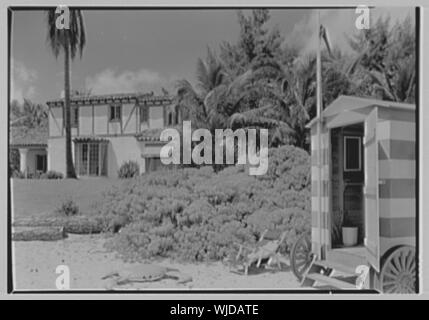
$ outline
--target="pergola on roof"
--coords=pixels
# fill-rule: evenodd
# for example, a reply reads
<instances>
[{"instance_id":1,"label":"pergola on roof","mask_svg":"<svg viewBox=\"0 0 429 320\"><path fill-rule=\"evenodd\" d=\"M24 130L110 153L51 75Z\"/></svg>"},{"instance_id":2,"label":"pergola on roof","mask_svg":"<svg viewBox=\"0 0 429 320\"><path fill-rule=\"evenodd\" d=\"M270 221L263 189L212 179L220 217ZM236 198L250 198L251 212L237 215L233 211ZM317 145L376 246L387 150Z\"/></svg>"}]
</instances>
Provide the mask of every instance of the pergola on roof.
<instances>
[{"instance_id":1,"label":"pergola on roof","mask_svg":"<svg viewBox=\"0 0 429 320\"><path fill-rule=\"evenodd\" d=\"M113 103L137 103L141 105L170 105L173 101L173 97L165 95L161 96L156 96L152 94L130 93L120 93L118 94L95 95L87 96L75 96L70 98L71 104L74 105L103 105ZM64 99L57 99L56 100L52 100L45 103L50 107L62 107L64 103Z\"/></svg>"}]
</instances>

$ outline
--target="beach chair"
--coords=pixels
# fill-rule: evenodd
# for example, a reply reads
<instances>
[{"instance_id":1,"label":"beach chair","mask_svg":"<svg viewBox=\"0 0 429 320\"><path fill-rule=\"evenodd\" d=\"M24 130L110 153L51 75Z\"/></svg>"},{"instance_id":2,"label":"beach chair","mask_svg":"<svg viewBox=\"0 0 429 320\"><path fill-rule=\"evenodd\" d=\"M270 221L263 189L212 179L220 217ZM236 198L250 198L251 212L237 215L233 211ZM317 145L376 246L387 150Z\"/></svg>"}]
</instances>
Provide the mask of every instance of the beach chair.
<instances>
[{"instance_id":1,"label":"beach chair","mask_svg":"<svg viewBox=\"0 0 429 320\"><path fill-rule=\"evenodd\" d=\"M259 240L254 247L245 246L241 244L239 246L239 250L236 256L236 261L240 261L240 259L243 259L242 267L244 268L244 274L247 275L249 267L256 263L256 267L259 268L263 263L267 269L268 268L275 263L280 270L281 268L281 262L286 263L286 259L280 252L280 248L285 239L286 235L286 231L282 232L276 231L264 230L259 239Z\"/></svg>"}]
</instances>

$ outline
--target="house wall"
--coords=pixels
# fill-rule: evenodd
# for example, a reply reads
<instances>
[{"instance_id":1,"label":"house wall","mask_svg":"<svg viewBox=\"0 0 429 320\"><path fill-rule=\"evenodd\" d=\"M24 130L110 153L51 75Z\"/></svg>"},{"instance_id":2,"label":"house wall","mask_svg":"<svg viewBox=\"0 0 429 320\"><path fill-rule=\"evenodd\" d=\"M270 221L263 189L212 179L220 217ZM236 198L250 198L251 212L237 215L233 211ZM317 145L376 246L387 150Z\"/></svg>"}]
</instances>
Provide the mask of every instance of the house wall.
<instances>
[{"instance_id":1,"label":"house wall","mask_svg":"<svg viewBox=\"0 0 429 320\"><path fill-rule=\"evenodd\" d=\"M123 104L121 109L122 113L121 121L109 121L110 104L98 105L79 105L79 123L77 128L72 128L72 136L77 136L100 135L107 136L128 135L135 134L143 130L161 128L165 126L164 115L164 109L168 106L147 106L149 109L149 122L140 123L140 107L133 103ZM61 136L65 133L63 129L63 113L61 107L51 107L49 114L49 137L57 137Z\"/></svg>"},{"instance_id":2,"label":"house wall","mask_svg":"<svg viewBox=\"0 0 429 320\"><path fill-rule=\"evenodd\" d=\"M126 161L132 160L137 162L140 167L140 171L144 170L144 160L141 156L141 146L139 142L136 138L132 136L128 137L118 137L109 137L108 152L108 177L117 177L117 173L121 165Z\"/></svg>"},{"instance_id":3,"label":"house wall","mask_svg":"<svg viewBox=\"0 0 429 320\"><path fill-rule=\"evenodd\" d=\"M49 136L60 136L62 135L63 125L63 119L62 108L49 108L48 118L49 124Z\"/></svg>"},{"instance_id":4,"label":"house wall","mask_svg":"<svg viewBox=\"0 0 429 320\"><path fill-rule=\"evenodd\" d=\"M160 128L164 127L164 117L163 119L164 113L164 108L161 106L151 106L149 110L149 127L152 128Z\"/></svg>"},{"instance_id":5,"label":"house wall","mask_svg":"<svg viewBox=\"0 0 429 320\"><path fill-rule=\"evenodd\" d=\"M52 170L60 172L66 175L65 152L65 137L59 137L54 138L48 138L48 157L47 162L48 170ZM72 143L72 155L74 161L74 143Z\"/></svg>"},{"instance_id":6,"label":"house wall","mask_svg":"<svg viewBox=\"0 0 429 320\"><path fill-rule=\"evenodd\" d=\"M108 149L108 176L113 177L117 177L117 172L122 163L129 160L133 160L139 163L141 172L145 172L145 160L141 155L145 152L149 156L159 155L162 144L139 142L135 137L136 134L145 129L152 129L163 128L165 124L164 117L164 110L168 106L155 106L151 105L143 107L149 108L149 120L145 123L140 123L140 107L133 103L122 104L122 108L121 121L109 122L110 104L98 105L79 105L79 124L78 128L72 128L72 137L83 136L95 136L102 137L109 140ZM48 170L53 170L65 173L65 143L63 125L63 113L61 107L51 107L49 114L48 168ZM74 143L72 143L74 158Z\"/></svg>"},{"instance_id":7,"label":"house wall","mask_svg":"<svg viewBox=\"0 0 429 320\"><path fill-rule=\"evenodd\" d=\"M94 127L93 132L94 130L94 135L98 135L105 134L107 133L108 117L108 108L107 104L102 106L94 106L94 119L93 123Z\"/></svg>"},{"instance_id":8,"label":"house wall","mask_svg":"<svg viewBox=\"0 0 429 320\"><path fill-rule=\"evenodd\" d=\"M79 109L79 135L92 135L93 133L93 106L81 106Z\"/></svg>"},{"instance_id":9,"label":"house wall","mask_svg":"<svg viewBox=\"0 0 429 320\"><path fill-rule=\"evenodd\" d=\"M123 133L127 134L128 133L134 133L134 135L137 131L137 124L136 120L140 120L138 119L137 118L137 110L135 110L139 107L137 105L133 103L134 104L123 104L122 109L122 128Z\"/></svg>"}]
</instances>

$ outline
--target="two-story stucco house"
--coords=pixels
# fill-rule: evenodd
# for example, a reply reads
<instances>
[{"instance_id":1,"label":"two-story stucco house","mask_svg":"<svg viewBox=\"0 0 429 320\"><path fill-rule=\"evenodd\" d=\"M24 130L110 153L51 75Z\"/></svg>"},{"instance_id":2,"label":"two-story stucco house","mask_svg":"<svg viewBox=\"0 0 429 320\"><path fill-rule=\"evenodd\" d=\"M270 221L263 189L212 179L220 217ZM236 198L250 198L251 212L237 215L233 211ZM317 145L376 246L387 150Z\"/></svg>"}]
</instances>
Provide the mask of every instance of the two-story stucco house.
<instances>
[{"instance_id":1,"label":"two-story stucco house","mask_svg":"<svg viewBox=\"0 0 429 320\"><path fill-rule=\"evenodd\" d=\"M156 170L163 165L160 160L160 149L165 142L161 142L159 138L162 130L168 126L174 126L182 121L180 110L174 105L171 96L156 96L149 94L113 94L107 95L71 97L71 119L73 155L77 176L100 176L117 177L118 170L122 163L129 160L133 160L139 163L141 173ZM63 107L64 103L63 99L46 102L49 108L48 169L65 173L65 135Z\"/></svg>"}]
</instances>

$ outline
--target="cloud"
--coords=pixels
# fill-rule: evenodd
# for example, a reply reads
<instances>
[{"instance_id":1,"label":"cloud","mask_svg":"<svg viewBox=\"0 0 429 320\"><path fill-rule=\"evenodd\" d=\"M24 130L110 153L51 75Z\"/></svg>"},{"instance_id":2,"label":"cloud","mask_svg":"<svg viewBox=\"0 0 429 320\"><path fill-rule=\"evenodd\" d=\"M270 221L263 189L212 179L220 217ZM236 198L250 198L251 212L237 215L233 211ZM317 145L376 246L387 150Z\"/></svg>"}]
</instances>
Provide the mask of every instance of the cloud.
<instances>
[{"instance_id":1,"label":"cloud","mask_svg":"<svg viewBox=\"0 0 429 320\"><path fill-rule=\"evenodd\" d=\"M20 61L11 58L11 100L16 100L23 103L24 98L32 99L36 93L36 89L33 83L39 78L36 70L27 67Z\"/></svg>"},{"instance_id":2,"label":"cloud","mask_svg":"<svg viewBox=\"0 0 429 320\"><path fill-rule=\"evenodd\" d=\"M161 88L163 87L167 89L172 87L173 77L163 77L157 72L146 69L142 69L135 71L131 71L127 70L122 72L118 72L115 70L109 68L93 76L87 77L85 81L85 85L87 89L91 89L92 94L132 93L133 92L149 92L153 91L157 93L161 92Z\"/></svg>"},{"instance_id":3,"label":"cloud","mask_svg":"<svg viewBox=\"0 0 429 320\"><path fill-rule=\"evenodd\" d=\"M321 23L327 29L332 46L340 48L343 52L350 53L351 49L348 43L347 38L361 31L356 28L355 23L358 14L355 13L355 9L327 9L325 10L320 10L320 19ZM315 51L317 44L317 30L318 10L311 10L311 12L297 23L290 34L286 36L283 45L297 48L301 54L307 54ZM384 7L378 8L370 9L370 23L373 23L381 17L383 18L390 17L390 23L392 24L398 21L402 21L408 16L414 17L414 9L410 7Z\"/></svg>"}]
</instances>

